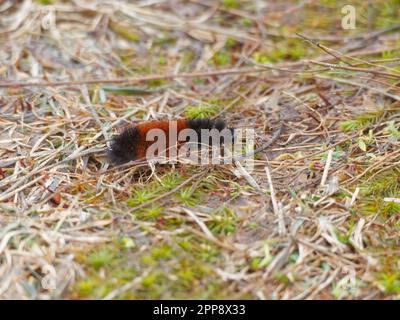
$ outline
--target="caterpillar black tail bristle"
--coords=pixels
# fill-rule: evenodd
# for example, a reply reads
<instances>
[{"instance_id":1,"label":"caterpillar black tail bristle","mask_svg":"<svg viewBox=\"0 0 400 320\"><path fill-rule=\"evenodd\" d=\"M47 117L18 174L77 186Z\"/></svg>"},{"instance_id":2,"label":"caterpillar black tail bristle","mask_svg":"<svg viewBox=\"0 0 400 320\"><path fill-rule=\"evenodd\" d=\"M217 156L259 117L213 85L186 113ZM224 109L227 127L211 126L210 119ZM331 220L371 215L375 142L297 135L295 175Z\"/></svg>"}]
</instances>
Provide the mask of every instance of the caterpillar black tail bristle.
<instances>
[{"instance_id":1,"label":"caterpillar black tail bristle","mask_svg":"<svg viewBox=\"0 0 400 320\"><path fill-rule=\"evenodd\" d=\"M107 152L107 158L110 163L117 165L123 164L133 160L136 158L136 147L139 142L140 138L139 133L136 127L130 127L125 129L122 133L112 139L109 145Z\"/></svg>"}]
</instances>

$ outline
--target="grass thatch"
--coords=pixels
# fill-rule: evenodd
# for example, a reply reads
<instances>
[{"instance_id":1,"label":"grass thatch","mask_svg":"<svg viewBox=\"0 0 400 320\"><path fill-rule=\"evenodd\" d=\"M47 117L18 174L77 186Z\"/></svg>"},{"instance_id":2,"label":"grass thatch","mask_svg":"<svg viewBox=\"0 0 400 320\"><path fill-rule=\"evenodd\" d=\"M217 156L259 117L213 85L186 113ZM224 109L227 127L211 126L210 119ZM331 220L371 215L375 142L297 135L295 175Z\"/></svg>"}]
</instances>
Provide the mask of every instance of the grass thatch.
<instances>
[{"instance_id":1,"label":"grass thatch","mask_svg":"<svg viewBox=\"0 0 400 320\"><path fill-rule=\"evenodd\" d=\"M357 10L357 29L342 30L340 1L157 1L118 1L106 5L101 1L2 1L0 10L0 298L145 298L244 298L255 299L398 298L400 294L400 186L400 68L399 1L352 1ZM153 119L221 116L233 127L254 127L261 146L283 122L283 132L276 143L257 157L254 170L249 175L232 165L190 166L180 164L151 167L146 163L116 169L108 166L103 154L106 143L126 122ZM48 290L48 279L56 274L55 290Z\"/></svg>"}]
</instances>

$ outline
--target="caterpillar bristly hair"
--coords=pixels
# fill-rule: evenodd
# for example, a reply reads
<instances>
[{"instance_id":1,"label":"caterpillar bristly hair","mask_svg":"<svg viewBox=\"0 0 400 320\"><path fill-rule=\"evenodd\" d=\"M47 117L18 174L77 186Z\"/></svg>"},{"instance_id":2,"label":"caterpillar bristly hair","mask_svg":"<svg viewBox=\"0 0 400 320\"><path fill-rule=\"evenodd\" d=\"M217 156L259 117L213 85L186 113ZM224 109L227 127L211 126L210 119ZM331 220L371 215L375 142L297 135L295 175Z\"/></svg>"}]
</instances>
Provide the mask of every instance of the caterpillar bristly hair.
<instances>
[{"instance_id":1,"label":"caterpillar bristly hair","mask_svg":"<svg viewBox=\"0 0 400 320\"><path fill-rule=\"evenodd\" d=\"M146 137L148 132L153 129L161 129L165 134L168 140L171 121L155 121L147 121L127 128L111 140L107 153L107 157L110 162L117 165L123 164L133 160L145 159L147 150L154 142L152 141L147 141ZM179 135L180 130L189 129L193 129L196 133L200 142L201 130L204 129L210 130L215 129L220 132L226 128L226 124L223 120L215 119L193 119L189 120L182 119L178 120L174 120L176 124L176 134ZM233 137L233 129L229 129L232 134ZM167 145L168 149L171 146Z\"/></svg>"}]
</instances>

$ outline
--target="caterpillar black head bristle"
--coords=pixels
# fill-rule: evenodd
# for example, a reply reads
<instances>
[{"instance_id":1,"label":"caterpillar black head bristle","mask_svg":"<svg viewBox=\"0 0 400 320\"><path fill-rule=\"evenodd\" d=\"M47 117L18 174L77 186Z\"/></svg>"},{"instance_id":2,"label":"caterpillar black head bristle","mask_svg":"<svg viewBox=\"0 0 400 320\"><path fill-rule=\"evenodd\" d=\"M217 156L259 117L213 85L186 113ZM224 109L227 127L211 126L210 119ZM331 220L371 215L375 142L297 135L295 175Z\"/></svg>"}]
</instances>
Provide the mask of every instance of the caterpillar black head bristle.
<instances>
[{"instance_id":1,"label":"caterpillar black head bristle","mask_svg":"<svg viewBox=\"0 0 400 320\"><path fill-rule=\"evenodd\" d=\"M131 127L126 129L119 135L111 140L109 147L107 151L107 155L108 161L113 164L120 165L128 162L135 159L136 155L136 146L138 142L139 136L137 129L135 127Z\"/></svg>"}]
</instances>

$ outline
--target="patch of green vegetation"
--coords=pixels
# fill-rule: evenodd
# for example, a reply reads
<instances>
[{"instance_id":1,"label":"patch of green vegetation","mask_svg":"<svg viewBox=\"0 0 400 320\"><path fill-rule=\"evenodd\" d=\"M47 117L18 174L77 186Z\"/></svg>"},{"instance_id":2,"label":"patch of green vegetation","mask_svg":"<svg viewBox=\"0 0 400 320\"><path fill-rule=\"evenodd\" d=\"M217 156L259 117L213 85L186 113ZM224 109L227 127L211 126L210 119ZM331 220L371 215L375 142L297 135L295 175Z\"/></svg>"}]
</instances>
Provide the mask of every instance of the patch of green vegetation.
<instances>
[{"instance_id":1,"label":"patch of green vegetation","mask_svg":"<svg viewBox=\"0 0 400 320\"><path fill-rule=\"evenodd\" d=\"M392 201L385 200L381 197L373 198L375 197L370 197L363 199L361 202L361 211L366 214L374 214L378 213L385 216L398 214L400 211L400 204L396 202ZM399 196L399 194L398 194L394 196Z\"/></svg>"},{"instance_id":2,"label":"patch of green vegetation","mask_svg":"<svg viewBox=\"0 0 400 320\"><path fill-rule=\"evenodd\" d=\"M214 213L212 215L212 219L210 223L210 228L214 233L228 235L236 231L237 224L238 222L238 218L234 211L229 208L225 206L223 206L223 207L219 209Z\"/></svg>"},{"instance_id":3,"label":"patch of green vegetation","mask_svg":"<svg viewBox=\"0 0 400 320\"><path fill-rule=\"evenodd\" d=\"M364 195L375 195L373 196L382 195L387 196L391 195L396 194L400 191L400 167L389 170L385 171L377 175L371 180L364 184L362 188Z\"/></svg>"},{"instance_id":4,"label":"patch of green vegetation","mask_svg":"<svg viewBox=\"0 0 400 320\"><path fill-rule=\"evenodd\" d=\"M185 112L185 116L190 119L199 118L209 118L214 116L217 115L220 110L220 106L219 105L201 104L197 106L189 106L187 107Z\"/></svg>"},{"instance_id":5,"label":"patch of green vegetation","mask_svg":"<svg viewBox=\"0 0 400 320\"><path fill-rule=\"evenodd\" d=\"M390 253L384 256L383 256L380 262L380 269L375 275L376 283L381 290L388 294L400 294L400 275L399 266L400 260L397 254ZM395 244L393 248L397 249L399 244Z\"/></svg>"},{"instance_id":6,"label":"patch of green vegetation","mask_svg":"<svg viewBox=\"0 0 400 320\"><path fill-rule=\"evenodd\" d=\"M274 277L277 281L286 286L288 286L291 282L290 278L285 273L281 272L278 272L274 274Z\"/></svg>"},{"instance_id":7,"label":"patch of green vegetation","mask_svg":"<svg viewBox=\"0 0 400 320\"><path fill-rule=\"evenodd\" d=\"M176 172L171 172L173 173L169 173L162 177L160 181L160 184L169 191L175 188L184 182L184 178L179 174Z\"/></svg>"},{"instance_id":8,"label":"patch of green vegetation","mask_svg":"<svg viewBox=\"0 0 400 320\"><path fill-rule=\"evenodd\" d=\"M164 86L168 84L168 81L167 80L159 79L156 79L148 81L148 86L151 87L159 87Z\"/></svg>"},{"instance_id":9,"label":"patch of green vegetation","mask_svg":"<svg viewBox=\"0 0 400 320\"><path fill-rule=\"evenodd\" d=\"M182 63L184 66L188 66L189 65L193 62L195 57L195 53L191 50L187 50L183 55L182 59Z\"/></svg>"},{"instance_id":10,"label":"patch of green vegetation","mask_svg":"<svg viewBox=\"0 0 400 320\"><path fill-rule=\"evenodd\" d=\"M209 175L203 179L198 183L196 183L189 187L182 188L176 195L176 199L180 201L183 204L190 207L195 205L211 190L217 189L217 183L212 175Z\"/></svg>"},{"instance_id":11,"label":"patch of green vegetation","mask_svg":"<svg viewBox=\"0 0 400 320\"><path fill-rule=\"evenodd\" d=\"M201 192L192 187L187 187L182 189L181 189L179 193L176 196L177 199L185 205L190 207L193 206L198 203L198 202L200 198Z\"/></svg>"},{"instance_id":12,"label":"patch of green vegetation","mask_svg":"<svg viewBox=\"0 0 400 320\"><path fill-rule=\"evenodd\" d=\"M216 53L215 53L212 59L212 63L217 66L222 67L224 67L231 64L232 60L230 53L227 50L223 49Z\"/></svg>"},{"instance_id":13,"label":"patch of green vegetation","mask_svg":"<svg viewBox=\"0 0 400 320\"><path fill-rule=\"evenodd\" d=\"M127 205L131 207L135 207L142 204L152 200L161 194L169 191L181 184L185 178L176 172L167 173L167 174L160 178L160 181L156 180L143 186L138 187L133 189L131 197L127 201ZM152 216L157 216L162 210L162 208L158 206L153 206L150 211L146 210L142 213Z\"/></svg>"},{"instance_id":14,"label":"patch of green vegetation","mask_svg":"<svg viewBox=\"0 0 400 320\"><path fill-rule=\"evenodd\" d=\"M379 7L376 18L374 22L375 22L376 27L381 28L388 28L398 23L400 16L400 4L398 0L387 0L389 1L385 1L379 5Z\"/></svg>"},{"instance_id":15,"label":"patch of green vegetation","mask_svg":"<svg viewBox=\"0 0 400 320\"><path fill-rule=\"evenodd\" d=\"M398 58L400 54L400 50L386 50L381 53L382 60L383 59L391 59Z\"/></svg>"},{"instance_id":16,"label":"patch of green vegetation","mask_svg":"<svg viewBox=\"0 0 400 320\"><path fill-rule=\"evenodd\" d=\"M54 4L54 0L36 0L37 3L41 5L49 5Z\"/></svg>"},{"instance_id":17,"label":"patch of green vegetation","mask_svg":"<svg viewBox=\"0 0 400 320\"><path fill-rule=\"evenodd\" d=\"M173 37L170 33L166 32L164 32L159 34L158 33L158 37L154 38L154 44L159 46L168 45L174 45L177 40L177 39Z\"/></svg>"},{"instance_id":18,"label":"patch of green vegetation","mask_svg":"<svg viewBox=\"0 0 400 320\"><path fill-rule=\"evenodd\" d=\"M368 179L368 176L365 181L361 186L360 210L366 214L374 214L378 213L384 217L400 213L400 204L394 201L390 201L390 198L400 198L400 167L395 167L395 168L384 171Z\"/></svg>"},{"instance_id":19,"label":"patch of green vegetation","mask_svg":"<svg viewBox=\"0 0 400 320\"><path fill-rule=\"evenodd\" d=\"M346 233L344 233L337 229L335 230L335 234L337 238L341 243L345 244L349 244L350 237L353 232L355 226L356 225L352 222L349 223L349 228Z\"/></svg>"},{"instance_id":20,"label":"patch of green vegetation","mask_svg":"<svg viewBox=\"0 0 400 320\"><path fill-rule=\"evenodd\" d=\"M176 172L171 172L161 177L157 180L148 183L144 186L137 187L132 190L131 196L126 202L128 206L134 208L142 204L152 201L157 197L170 191L181 185L187 178ZM198 204L200 200L204 198L210 190L215 190L218 183L213 175L208 175L200 181L196 181L192 184L179 189L172 195L168 199L181 205L190 207ZM185 223L185 219L181 218L177 215L163 215L165 207L157 203L153 203L146 207L132 212L132 218L138 221L157 222L157 228L162 228L171 229L176 228Z\"/></svg>"},{"instance_id":21,"label":"patch of green vegetation","mask_svg":"<svg viewBox=\"0 0 400 320\"><path fill-rule=\"evenodd\" d=\"M386 128L387 132L391 135L392 138L396 140L400 140L400 130L395 126L395 122L393 121L389 121Z\"/></svg>"},{"instance_id":22,"label":"patch of green vegetation","mask_svg":"<svg viewBox=\"0 0 400 320\"><path fill-rule=\"evenodd\" d=\"M239 20L239 24L245 27L249 27L252 26L253 23L251 19L247 18L242 18Z\"/></svg>"},{"instance_id":23,"label":"patch of green vegetation","mask_svg":"<svg viewBox=\"0 0 400 320\"><path fill-rule=\"evenodd\" d=\"M124 250L118 260L103 266L103 275L99 274L97 266L90 263L91 259L85 257L83 262L87 276L75 286L73 294L75 298L103 298L112 291L121 288L124 284L131 283L137 279L140 279L134 290L122 292L115 297L119 299L188 299L221 299L229 297L244 298L250 298L245 294L229 291L219 275L215 273L214 268L207 263L211 262L218 263L219 250L213 243L188 233L176 235L172 242L154 240L148 250L135 252L121 248L118 242L113 250L110 245L98 248L93 252L108 252L107 257L110 251L115 252L119 250ZM135 253L135 259L130 255Z\"/></svg>"},{"instance_id":24,"label":"patch of green vegetation","mask_svg":"<svg viewBox=\"0 0 400 320\"><path fill-rule=\"evenodd\" d=\"M222 0L223 6L226 6L224 7L232 9L236 9L240 8L240 1L238 0Z\"/></svg>"},{"instance_id":25,"label":"patch of green vegetation","mask_svg":"<svg viewBox=\"0 0 400 320\"><path fill-rule=\"evenodd\" d=\"M164 207L161 206L157 204L150 206L141 210L135 212L134 215L137 219L144 221L155 221L161 217L164 210Z\"/></svg>"},{"instance_id":26,"label":"patch of green vegetation","mask_svg":"<svg viewBox=\"0 0 400 320\"><path fill-rule=\"evenodd\" d=\"M373 112L369 112L358 116L357 118L343 121L339 124L340 127L343 131L348 132L363 129L368 128L372 126L378 122L381 119L385 112L383 108L377 110Z\"/></svg>"},{"instance_id":27,"label":"patch of green vegetation","mask_svg":"<svg viewBox=\"0 0 400 320\"><path fill-rule=\"evenodd\" d=\"M135 207L139 205L147 202L151 200L156 197L158 193L156 189L145 188L143 189L138 189L133 191L133 196L127 202L128 206L133 207Z\"/></svg>"},{"instance_id":28,"label":"patch of green vegetation","mask_svg":"<svg viewBox=\"0 0 400 320\"><path fill-rule=\"evenodd\" d=\"M120 24L114 23L110 23L110 29L120 36L125 39L133 42L137 42L140 41L140 36L136 33L132 31L132 27L126 27Z\"/></svg>"},{"instance_id":29,"label":"patch of green vegetation","mask_svg":"<svg viewBox=\"0 0 400 320\"><path fill-rule=\"evenodd\" d=\"M277 45L273 48L269 50L263 51L258 51L253 54L253 58L257 63L262 64L273 63L271 64L277 63L284 60L290 60L295 61L299 60L304 57L307 53L306 47L302 41L297 39L291 39L281 44Z\"/></svg>"},{"instance_id":30,"label":"patch of green vegetation","mask_svg":"<svg viewBox=\"0 0 400 320\"><path fill-rule=\"evenodd\" d=\"M135 247L135 243L133 239L129 237L122 237L120 241L121 246L126 249L136 248Z\"/></svg>"},{"instance_id":31,"label":"patch of green vegetation","mask_svg":"<svg viewBox=\"0 0 400 320\"><path fill-rule=\"evenodd\" d=\"M148 288L157 285L157 283L161 282L162 278L162 273L157 272L153 272L143 278L142 280L142 284L143 286Z\"/></svg>"},{"instance_id":32,"label":"patch of green vegetation","mask_svg":"<svg viewBox=\"0 0 400 320\"><path fill-rule=\"evenodd\" d=\"M264 248L264 256L260 257L256 257L252 259L250 263L250 267L254 270L267 267L270 263L272 261L273 257L270 252L270 248L269 243L265 243Z\"/></svg>"},{"instance_id":33,"label":"patch of green vegetation","mask_svg":"<svg viewBox=\"0 0 400 320\"><path fill-rule=\"evenodd\" d=\"M167 60L165 56L162 55L158 57L157 61L158 65L165 65L167 64Z\"/></svg>"},{"instance_id":34,"label":"patch of green vegetation","mask_svg":"<svg viewBox=\"0 0 400 320\"><path fill-rule=\"evenodd\" d=\"M377 280L380 287L382 287L385 292L386 293L391 294L395 293L396 294L400 294L400 272L394 272L392 273L384 273L380 274Z\"/></svg>"},{"instance_id":35,"label":"patch of green vegetation","mask_svg":"<svg viewBox=\"0 0 400 320\"><path fill-rule=\"evenodd\" d=\"M231 38L228 38L225 44L225 48L230 49L234 48L238 43L235 39Z\"/></svg>"},{"instance_id":36,"label":"patch of green vegetation","mask_svg":"<svg viewBox=\"0 0 400 320\"><path fill-rule=\"evenodd\" d=\"M167 244L162 244L162 245L152 248L151 253L152 258L156 260L159 260L171 258L173 253L172 252L172 247Z\"/></svg>"},{"instance_id":37,"label":"patch of green vegetation","mask_svg":"<svg viewBox=\"0 0 400 320\"><path fill-rule=\"evenodd\" d=\"M87 260L90 266L91 266L95 269L99 269L112 263L116 257L115 252L114 252L108 248L106 248L94 252L90 254Z\"/></svg>"}]
</instances>

